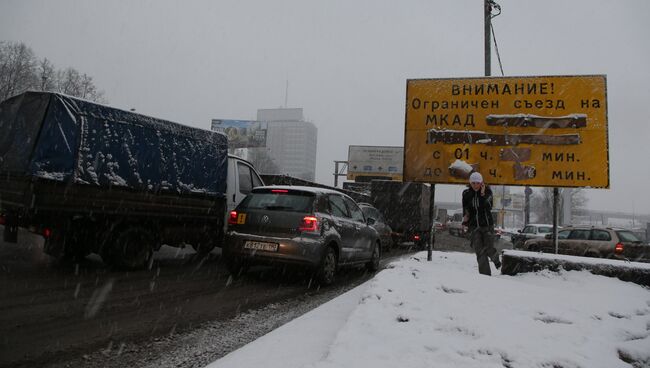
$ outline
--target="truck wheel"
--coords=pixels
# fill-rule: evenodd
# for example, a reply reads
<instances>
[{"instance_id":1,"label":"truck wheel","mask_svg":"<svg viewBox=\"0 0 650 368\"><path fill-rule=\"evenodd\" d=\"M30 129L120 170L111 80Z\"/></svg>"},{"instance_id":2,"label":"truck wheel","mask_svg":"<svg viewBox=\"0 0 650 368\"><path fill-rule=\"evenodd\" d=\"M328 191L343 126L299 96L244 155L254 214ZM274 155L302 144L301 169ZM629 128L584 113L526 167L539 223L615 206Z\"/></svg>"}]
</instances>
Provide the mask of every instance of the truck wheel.
<instances>
[{"instance_id":1,"label":"truck wheel","mask_svg":"<svg viewBox=\"0 0 650 368\"><path fill-rule=\"evenodd\" d=\"M377 271L379 268L380 261L381 255L381 249L380 244L379 242L375 244L371 258L371 259L366 265L366 269L372 272Z\"/></svg>"},{"instance_id":2,"label":"truck wheel","mask_svg":"<svg viewBox=\"0 0 650 368\"><path fill-rule=\"evenodd\" d=\"M215 247L215 243L209 240L205 242L197 244L192 244L192 247L199 256L204 256L210 253Z\"/></svg>"},{"instance_id":3,"label":"truck wheel","mask_svg":"<svg viewBox=\"0 0 650 368\"><path fill-rule=\"evenodd\" d=\"M64 250L62 256L63 260L67 262L79 262L85 259L90 253L90 252L82 248L82 245L78 243L72 243L69 241L64 244Z\"/></svg>"},{"instance_id":4,"label":"truck wheel","mask_svg":"<svg viewBox=\"0 0 650 368\"><path fill-rule=\"evenodd\" d=\"M139 227L125 227L127 228L117 229L117 233L113 236L109 245L109 250L107 256L109 263L118 267L128 269L137 269L144 268L149 262L153 255L153 236L145 228Z\"/></svg>"},{"instance_id":5,"label":"truck wheel","mask_svg":"<svg viewBox=\"0 0 650 368\"><path fill-rule=\"evenodd\" d=\"M337 264L338 262L336 253L334 249L330 246L328 246L325 251L325 253L317 269L316 276L317 280L323 285L331 285L334 281L337 269Z\"/></svg>"}]
</instances>

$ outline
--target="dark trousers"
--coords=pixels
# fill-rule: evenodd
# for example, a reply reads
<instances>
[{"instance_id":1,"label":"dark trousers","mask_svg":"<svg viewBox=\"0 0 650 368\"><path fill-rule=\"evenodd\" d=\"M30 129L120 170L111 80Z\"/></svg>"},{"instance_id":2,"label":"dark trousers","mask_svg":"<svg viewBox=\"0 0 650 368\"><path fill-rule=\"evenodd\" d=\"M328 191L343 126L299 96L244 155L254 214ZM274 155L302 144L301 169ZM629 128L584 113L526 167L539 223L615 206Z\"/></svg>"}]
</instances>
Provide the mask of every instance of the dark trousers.
<instances>
[{"instance_id":1,"label":"dark trousers","mask_svg":"<svg viewBox=\"0 0 650 368\"><path fill-rule=\"evenodd\" d=\"M500 264L499 256L493 245L493 230L489 227L479 227L477 228L470 229L470 236L471 246L475 252L477 259L480 274L491 275L491 271L488 258L493 260L494 264Z\"/></svg>"}]
</instances>

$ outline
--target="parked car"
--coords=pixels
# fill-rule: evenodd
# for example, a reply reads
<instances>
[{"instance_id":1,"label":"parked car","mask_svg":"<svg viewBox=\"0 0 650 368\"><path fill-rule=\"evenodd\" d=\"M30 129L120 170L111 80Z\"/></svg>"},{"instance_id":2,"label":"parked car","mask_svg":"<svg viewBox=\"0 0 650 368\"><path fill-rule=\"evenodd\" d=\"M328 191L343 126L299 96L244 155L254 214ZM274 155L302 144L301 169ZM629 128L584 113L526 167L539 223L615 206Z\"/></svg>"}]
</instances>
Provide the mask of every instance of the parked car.
<instances>
[{"instance_id":1,"label":"parked car","mask_svg":"<svg viewBox=\"0 0 650 368\"><path fill-rule=\"evenodd\" d=\"M434 230L437 234L446 230L447 226L446 224L438 221L435 221L434 224Z\"/></svg>"},{"instance_id":2,"label":"parked car","mask_svg":"<svg viewBox=\"0 0 650 368\"><path fill-rule=\"evenodd\" d=\"M449 222L447 227L448 229L449 234L452 235L462 237L466 237L467 233L467 229L461 222L451 221L453 222Z\"/></svg>"},{"instance_id":3,"label":"parked car","mask_svg":"<svg viewBox=\"0 0 650 368\"><path fill-rule=\"evenodd\" d=\"M558 230L558 253L569 255L630 260L633 261L650 262L650 245L644 244L629 230L617 228L603 227L577 226ZM555 249L551 233L542 238L527 240L521 248L525 250L555 253Z\"/></svg>"},{"instance_id":4,"label":"parked car","mask_svg":"<svg viewBox=\"0 0 650 368\"><path fill-rule=\"evenodd\" d=\"M553 224L527 224L523 229L518 231L518 233L511 236L511 241L514 248L521 248L526 241L530 239L538 238L542 238L548 234L552 234L553 230Z\"/></svg>"},{"instance_id":5,"label":"parked car","mask_svg":"<svg viewBox=\"0 0 650 368\"><path fill-rule=\"evenodd\" d=\"M339 267L345 265L365 265L370 271L378 270L381 253L381 243L378 232L372 227L374 223L373 219L366 219L362 211L354 200L348 196L337 191L322 188L297 186L267 186L255 188L230 214L228 229L223 253L226 265L233 275L238 275L252 264L294 264L306 266L313 271L318 281L324 285L331 284Z\"/></svg>"},{"instance_id":6,"label":"parked car","mask_svg":"<svg viewBox=\"0 0 650 368\"><path fill-rule=\"evenodd\" d=\"M393 243L393 232L391 227L387 223L384 217L378 209L367 203L359 203L359 207L360 207L367 221L373 222L371 226L378 232L382 246L382 250L389 251L392 249Z\"/></svg>"}]
</instances>

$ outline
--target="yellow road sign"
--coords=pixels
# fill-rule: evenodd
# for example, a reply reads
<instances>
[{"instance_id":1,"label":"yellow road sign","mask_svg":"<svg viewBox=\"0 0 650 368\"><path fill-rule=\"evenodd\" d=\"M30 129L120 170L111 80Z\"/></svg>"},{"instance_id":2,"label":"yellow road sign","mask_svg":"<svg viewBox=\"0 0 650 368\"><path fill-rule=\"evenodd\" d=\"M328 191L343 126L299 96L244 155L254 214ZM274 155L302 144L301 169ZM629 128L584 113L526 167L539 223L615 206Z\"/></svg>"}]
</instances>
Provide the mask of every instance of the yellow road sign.
<instances>
[{"instance_id":1,"label":"yellow road sign","mask_svg":"<svg viewBox=\"0 0 650 368\"><path fill-rule=\"evenodd\" d=\"M407 81L404 168L404 180L431 183L466 183L471 171L479 171L489 184L574 187L609 188L608 124L607 120L606 77L602 75L586 76L492 77L457 79L416 79Z\"/></svg>"}]
</instances>

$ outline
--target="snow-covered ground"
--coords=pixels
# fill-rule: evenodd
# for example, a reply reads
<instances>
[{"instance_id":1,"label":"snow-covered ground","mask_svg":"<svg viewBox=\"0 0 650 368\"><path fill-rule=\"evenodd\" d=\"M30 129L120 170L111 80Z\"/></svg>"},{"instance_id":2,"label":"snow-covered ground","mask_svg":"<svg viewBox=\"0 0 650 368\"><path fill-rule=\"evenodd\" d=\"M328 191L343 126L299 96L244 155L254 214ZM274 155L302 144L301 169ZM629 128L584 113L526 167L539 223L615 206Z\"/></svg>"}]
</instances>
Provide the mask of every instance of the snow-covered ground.
<instances>
[{"instance_id":1,"label":"snow-covered ground","mask_svg":"<svg viewBox=\"0 0 650 368\"><path fill-rule=\"evenodd\" d=\"M378 273L374 279L304 315L211 364L210 368L241 367L289 368L294 367L392 367L571 367L650 367L650 289L616 279L593 275L585 271L542 272L512 276L497 275L490 277L478 275L474 254L433 252L433 262L427 262L424 252L395 262L389 268Z\"/></svg>"}]
</instances>

